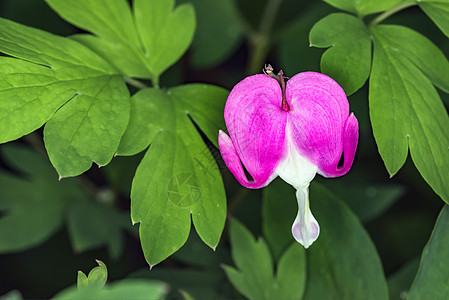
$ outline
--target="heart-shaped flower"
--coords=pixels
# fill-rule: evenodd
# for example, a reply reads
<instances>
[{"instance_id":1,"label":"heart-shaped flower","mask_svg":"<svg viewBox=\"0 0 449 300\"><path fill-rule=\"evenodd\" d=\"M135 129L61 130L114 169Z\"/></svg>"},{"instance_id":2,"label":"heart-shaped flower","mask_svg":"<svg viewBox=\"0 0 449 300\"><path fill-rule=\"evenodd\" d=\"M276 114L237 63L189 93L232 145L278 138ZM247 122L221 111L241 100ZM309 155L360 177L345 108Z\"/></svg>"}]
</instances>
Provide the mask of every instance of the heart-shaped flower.
<instances>
[{"instance_id":1,"label":"heart-shaped flower","mask_svg":"<svg viewBox=\"0 0 449 300\"><path fill-rule=\"evenodd\" d=\"M358 122L355 116L349 113L349 104L343 89L331 78L323 74L312 72L299 73L290 79L285 86L281 71L279 77L281 84L272 76L262 74L250 76L238 83L232 90L227 100L224 115L229 136L221 130L219 134L219 146L224 162L240 183L247 188L261 188L267 185L278 176L295 188L298 205L298 213L292 227L292 234L297 241L307 248L317 239L320 230L318 223L310 211L308 191L309 184L317 173L325 177L336 177L346 174L352 165L358 141ZM251 176L251 181L246 177L243 165ZM343 164L338 166L343 154Z\"/></svg>"}]
</instances>

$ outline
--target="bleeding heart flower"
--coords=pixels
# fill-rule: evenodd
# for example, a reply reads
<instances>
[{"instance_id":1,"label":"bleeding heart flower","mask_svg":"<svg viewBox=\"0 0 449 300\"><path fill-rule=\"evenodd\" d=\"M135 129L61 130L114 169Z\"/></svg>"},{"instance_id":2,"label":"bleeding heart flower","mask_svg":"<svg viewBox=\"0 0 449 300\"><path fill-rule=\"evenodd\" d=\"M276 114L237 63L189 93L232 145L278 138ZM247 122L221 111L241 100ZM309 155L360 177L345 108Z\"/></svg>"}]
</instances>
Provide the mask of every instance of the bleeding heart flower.
<instances>
[{"instance_id":1,"label":"bleeding heart flower","mask_svg":"<svg viewBox=\"0 0 449 300\"><path fill-rule=\"evenodd\" d=\"M281 71L277 81L271 74L261 74L247 77L233 88L227 100L224 115L227 128L230 136L222 131L219 132L219 146L224 162L240 183L247 188L261 188L267 185L278 176L295 188L298 205L298 213L292 227L292 234L297 241L307 248L317 239L320 230L318 223L310 211L308 192L309 184L317 172L324 177L336 177L346 174L352 165L358 141L358 122L355 116L349 113L349 104L343 89L331 78L323 74L312 72L300 73L288 80L286 88ZM247 180L242 163L253 179ZM344 160L342 166L338 166L341 157L344 152Z\"/></svg>"}]
</instances>

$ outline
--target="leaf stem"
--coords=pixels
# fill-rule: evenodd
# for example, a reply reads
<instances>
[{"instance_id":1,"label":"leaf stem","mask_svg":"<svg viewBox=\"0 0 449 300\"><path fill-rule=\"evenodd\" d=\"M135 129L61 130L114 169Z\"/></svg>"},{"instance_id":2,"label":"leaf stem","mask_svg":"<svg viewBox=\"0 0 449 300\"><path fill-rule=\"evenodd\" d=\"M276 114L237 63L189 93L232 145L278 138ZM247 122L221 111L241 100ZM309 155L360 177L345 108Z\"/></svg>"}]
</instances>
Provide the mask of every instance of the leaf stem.
<instances>
[{"instance_id":1,"label":"leaf stem","mask_svg":"<svg viewBox=\"0 0 449 300\"><path fill-rule=\"evenodd\" d=\"M410 7L413 6L417 5L416 4L415 2L403 2L405 3L401 3L394 7L386 11L379 15L374 19L370 22L369 26L373 26L378 24L380 23L392 15L400 11Z\"/></svg>"},{"instance_id":2,"label":"leaf stem","mask_svg":"<svg viewBox=\"0 0 449 300\"><path fill-rule=\"evenodd\" d=\"M268 0L263 14L260 23L258 32L255 32L249 36L250 45L250 61L248 65L247 72L249 74L253 74L259 72L263 64L268 51L271 45L270 36L271 31L274 24L275 18L282 2L282 0Z\"/></svg>"},{"instance_id":3,"label":"leaf stem","mask_svg":"<svg viewBox=\"0 0 449 300\"><path fill-rule=\"evenodd\" d=\"M136 79L126 76L123 77L123 78L125 82L132 86L137 88L139 89L143 89L148 88L148 86L142 82Z\"/></svg>"}]
</instances>

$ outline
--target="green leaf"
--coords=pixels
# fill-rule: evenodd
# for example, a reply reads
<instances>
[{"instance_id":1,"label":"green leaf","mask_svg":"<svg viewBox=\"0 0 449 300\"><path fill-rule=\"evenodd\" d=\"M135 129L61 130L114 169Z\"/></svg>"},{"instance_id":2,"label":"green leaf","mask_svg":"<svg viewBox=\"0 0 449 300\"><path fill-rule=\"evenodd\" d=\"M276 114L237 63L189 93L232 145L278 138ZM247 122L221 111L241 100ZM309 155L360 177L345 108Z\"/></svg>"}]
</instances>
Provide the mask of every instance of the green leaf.
<instances>
[{"instance_id":1,"label":"green leaf","mask_svg":"<svg viewBox=\"0 0 449 300\"><path fill-rule=\"evenodd\" d=\"M308 268L306 291L304 299L356 299L363 295L364 299L388 299L388 291L380 260L377 254L376 249L357 217L347 208L345 204L324 187L312 182L310 193L311 209L320 225L320 236L307 252L308 256L307 264ZM290 200L295 201L293 193Z\"/></svg>"},{"instance_id":2,"label":"green leaf","mask_svg":"<svg viewBox=\"0 0 449 300\"><path fill-rule=\"evenodd\" d=\"M231 283L244 295L250 299L301 299L302 295L304 291L306 276L305 252L301 245L294 243L288 248L279 260L276 277L273 276L273 262L268 248L265 242L261 239L256 241L250 232L239 222L234 219L230 221L230 231L232 251L232 257L238 269L228 266L223 267Z\"/></svg>"},{"instance_id":3,"label":"green leaf","mask_svg":"<svg viewBox=\"0 0 449 300\"><path fill-rule=\"evenodd\" d=\"M129 93L123 81L106 62L88 49L76 42L6 20L0 18L0 52L19 58L0 57L0 101L2 109L0 115L0 143L14 140L37 129L48 121L44 131L44 137L50 160L62 177L79 175L91 167L92 162L102 165L107 164L112 158L128 122L129 114Z\"/></svg>"},{"instance_id":4,"label":"green leaf","mask_svg":"<svg viewBox=\"0 0 449 300\"><path fill-rule=\"evenodd\" d=\"M419 258L411 260L407 263L397 271L388 277L388 281L389 297L390 300L398 300L407 299L406 295L408 294L409 290L419 266Z\"/></svg>"},{"instance_id":5,"label":"green leaf","mask_svg":"<svg viewBox=\"0 0 449 300\"><path fill-rule=\"evenodd\" d=\"M228 58L236 49L242 40L243 30L239 19L237 6L235 0L188 0L182 2L190 2L194 5L197 17L198 26L192 43L190 60L194 66L200 68L210 68L216 66Z\"/></svg>"},{"instance_id":6,"label":"green leaf","mask_svg":"<svg viewBox=\"0 0 449 300\"><path fill-rule=\"evenodd\" d=\"M131 215L134 223L140 222L140 235L144 254L150 265L157 264L180 248L186 242L190 229L191 219L201 239L209 246L213 248L217 245L224 225L226 210L225 194L219 171L215 161L196 128L194 122L198 125L208 138L217 144L218 129L224 128L222 113L227 91L217 87L199 84L174 87L166 92L155 89L143 89L133 96L131 120L118 151L119 155L132 155L151 145L137 169L133 182L131 194Z\"/></svg>"},{"instance_id":7,"label":"green leaf","mask_svg":"<svg viewBox=\"0 0 449 300\"><path fill-rule=\"evenodd\" d=\"M74 250L77 252L81 252L94 249L103 246L107 246L110 254L112 258L116 259L120 257L123 251L124 242L123 237L122 230L130 225L129 215L124 213L120 213L115 209L109 205L97 203L92 201L78 201L68 208L67 221L68 229Z\"/></svg>"},{"instance_id":8,"label":"green leaf","mask_svg":"<svg viewBox=\"0 0 449 300\"><path fill-rule=\"evenodd\" d=\"M302 299L305 290L306 280L306 257L304 248L295 241L284 253L281 257L278 264L276 278L272 294L272 299Z\"/></svg>"},{"instance_id":9,"label":"green leaf","mask_svg":"<svg viewBox=\"0 0 449 300\"><path fill-rule=\"evenodd\" d=\"M98 260L96 260L98 266L92 269L87 276L81 271L78 271L78 278L77 287L79 290L88 288L92 288L99 289L103 288L106 283L108 275L107 267L106 266L102 261Z\"/></svg>"},{"instance_id":10,"label":"green leaf","mask_svg":"<svg viewBox=\"0 0 449 300\"><path fill-rule=\"evenodd\" d=\"M192 6L188 4L181 5L174 9L174 0L159 1L155 0L134 0L133 14L126 0L101 0L97 1L83 0L46 0L53 9L63 18L79 27L91 32L96 36L83 35L73 37L98 53L122 73L128 76L144 78L152 78L156 84L160 75L170 66L176 62L187 49L192 40L195 29L195 14Z\"/></svg>"},{"instance_id":11,"label":"green leaf","mask_svg":"<svg viewBox=\"0 0 449 300\"><path fill-rule=\"evenodd\" d=\"M363 16L387 10L404 1L405 0L378 0L374 1L370 0L323 0L334 7L359 15L357 16Z\"/></svg>"},{"instance_id":12,"label":"green leaf","mask_svg":"<svg viewBox=\"0 0 449 300\"><path fill-rule=\"evenodd\" d=\"M273 276L273 262L268 248L266 244L262 239L256 240L250 232L240 223L233 218L230 223L230 237L232 258L238 269L228 266L223 267L231 283L244 295L250 299L270 299L271 292L274 279Z\"/></svg>"},{"instance_id":13,"label":"green leaf","mask_svg":"<svg viewBox=\"0 0 449 300\"><path fill-rule=\"evenodd\" d=\"M187 49L192 41L196 25L195 20L195 13L192 5L188 4L180 5L173 11L175 0L169 0L162 1L158 0L134 0L134 10L136 25L145 49L149 67L152 73L157 77L170 66L178 60Z\"/></svg>"},{"instance_id":14,"label":"green leaf","mask_svg":"<svg viewBox=\"0 0 449 300\"><path fill-rule=\"evenodd\" d=\"M337 195L346 202L346 203L364 224L380 216L394 204L401 197L405 194L405 189L403 186L395 184L379 184L368 181L362 182L354 182L344 181L346 178L339 182L329 182L326 186L332 190Z\"/></svg>"},{"instance_id":15,"label":"green leaf","mask_svg":"<svg viewBox=\"0 0 449 300\"><path fill-rule=\"evenodd\" d=\"M138 299L162 299L168 293L168 288L166 284L158 281L138 279L127 279L116 281L114 283L105 285L107 280L107 266L102 262L97 259L98 266L92 269L87 277L80 270L78 273L78 286L72 286L58 293L53 299Z\"/></svg>"},{"instance_id":16,"label":"green leaf","mask_svg":"<svg viewBox=\"0 0 449 300\"><path fill-rule=\"evenodd\" d=\"M263 190L262 207L262 214L263 222L262 224L263 234L267 241L275 261L277 261L281 255L291 243L295 241L292 235L291 230L292 225L297 213L297 205L294 196L295 191L292 186L288 185L281 179L277 178L268 186ZM293 199L290 201L283 201L281 206L279 204L278 199Z\"/></svg>"},{"instance_id":17,"label":"green leaf","mask_svg":"<svg viewBox=\"0 0 449 300\"><path fill-rule=\"evenodd\" d=\"M3 214L0 218L0 253L21 251L39 245L62 227L67 206L74 200L82 199L86 197L77 187L78 181L74 179L67 179L62 182L58 181L55 171L44 157L22 146L8 144L1 147L2 158L14 169L21 173L21 177L0 171L0 210Z\"/></svg>"},{"instance_id":18,"label":"green leaf","mask_svg":"<svg viewBox=\"0 0 449 300\"><path fill-rule=\"evenodd\" d=\"M310 191L310 201L311 209L320 226L320 235L315 243L306 251L307 279L304 299L356 299L363 295L367 299L387 299L387 288L380 260L373 244L360 222L357 218L340 199L323 186L313 182ZM290 185L278 179L265 188L264 195L264 228L271 227L271 235L285 237L280 239L272 239L274 243L286 243L286 234L291 235L291 227L297 212L295 194ZM284 226L275 226L275 221L282 222ZM268 208L272 208L272 216L268 217L270 212Z\"/></svg>"},{"instance_id":19,"label":"green leaf","mask_svg":"<svg viewBox=\"0 0 449 300\"><path fill-rule=\"evenodd\" d=\"M437 25L444 34L449 37L449 18L447 17L449 14L449 1L441 0L422 0L418 2L419 6L433 22Z\"/></svg>"},{"instance_id":20,"label":"green leaf","mask_svg":"<svg viewBox=\"0 0 449 300\"><path fill-rule=\"evenodd\" d=\"M445 108L439 96L432 83L445 91L449 91L449 63L440 50L428 40L418 33L405 27L389 25L382 25L371 28L374 38L374 56L370 82L370 115L375 139L381 156L389 173L393 175L401 168L405 161L409 150L413 161L418 170L426 181L444 201L449 202L449 185L447 181L447 175L449 171L448 151L449 147L449 119Z\"/></svg>"},{"instance_id":21,"label":"green leaf","mask_svg":"<svg viewBox=\"0 0 449 300\"><path fill-rule=\"evenodd\" d=\"M448 282L449 274L449 269L447 261L445 258L449 250L449 239L447 238L449 234L449 209L448 205L445 205L440 213L429 241L425 248L424 248L419 269L409 293L408 299L412 300L417 299L447 299L449 296L449 286Z\"/></svg>"},{"instance_id":22,"label":"green leaf","mask_svg":"<svg viewBox=\"0 0 449 300\"><path fill-rule=\"evenodd\" d=\"M350 15L342 13L334 13L322 19L314 25L310 32L310 44L315 47L326 48L331 47L321 56L321 71L336 80L343 88L348 96L352 94L362 87L368 78L370 72L371 58L371 39L369 31L365 25L360 19Z\"/></svg>"}]
</instances>

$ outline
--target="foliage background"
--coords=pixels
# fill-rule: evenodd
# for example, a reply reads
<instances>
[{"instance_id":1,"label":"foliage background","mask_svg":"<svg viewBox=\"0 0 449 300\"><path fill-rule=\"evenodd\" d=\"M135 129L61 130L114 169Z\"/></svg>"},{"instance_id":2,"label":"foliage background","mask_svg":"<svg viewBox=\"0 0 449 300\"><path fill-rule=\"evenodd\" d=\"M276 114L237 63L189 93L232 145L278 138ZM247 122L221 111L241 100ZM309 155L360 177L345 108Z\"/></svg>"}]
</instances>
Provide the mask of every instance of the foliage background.
<instances>
[{"instance_id":1,"label":"foliage background","mask_svg":"<svg viewBox=\"0 0 449 300\"><path fill-rule=\"evenodd\" d=\"M207 297L221 295L228 297L241 297L225 277L221 264L232 265L227 227L215 253L200 241L193 230L186 246L156 267L149 275L136 230L129 223L129 196L134 173L143 153L134 156L114 158L110 164L99 169L95 167L77 178L61 182L73 186L62 189L60 196L67 200L74 194L79 193L79 185L101 206L97 215L91 206L87 211L93 213L89 220L105 219L107 224L118 224L114 232L89 232L95 222L86 229L76 225L76 209L67 214L42 243L25 247L17 252L0 254L0 296L15 288L26 298L48 298L75 282L75 275L78 270L90 271L95 265L95 259L101 259L108 267L110 281L130 276L149 276L163 281L175 278L172 290L176 298L178 288L190 288L191 295ZM307 70L320 71L320 58L325 49L309 47L309 32L314 24L330 13L340 11L323 2L317 1L220 1L193 0L198 21L195 39L187 53L161 76L160 86L167 87L193 82L208 83L229 89L248 74L261 72L262 65L268 62L288 76ZM348 175L338 179L328 180L317 176L318 182L345 200L361 219L376 247L389 282L391 298L397 298L410 283L417 269L417 263L430 235L443 203L418 173L409 156L404 166L394 177L389 178L373 137L369 116L368 101L368 83L349 97L350 105L360 123L360 142L354 166ZM41 0L2 0L0 4L0 16L27 25L65 36L84 32L64 21ZM227 170L223 168L222 173L227 195L228 213L243 223L256 237L263 235L262 190L246 190L238 184ZM449 40L418 7L411 7L392 16L382 23L402 24L425 35L449 57ZM27 145L34 153L23 153L24 160L42 151L42 129L16 142L0 146L1 154L2 178L17 170L10 166L18 147ZM279 2L280 7L271 25L270 16L264 13L266 5ZM32 176L57 176L49 163L40 167L41 172ZM56 187L33 187L49 194L55 194ZM0 182L0 196L13 186ZM77 229L81 236L92 234L91 240L76 240ZM449 96L441 91L440 95L445 105L449 105ZM31 186L16 186L16 190L33 190ZM12 227L7 229L12 232L21 229Z\"/></svg>"}]
</instances>

